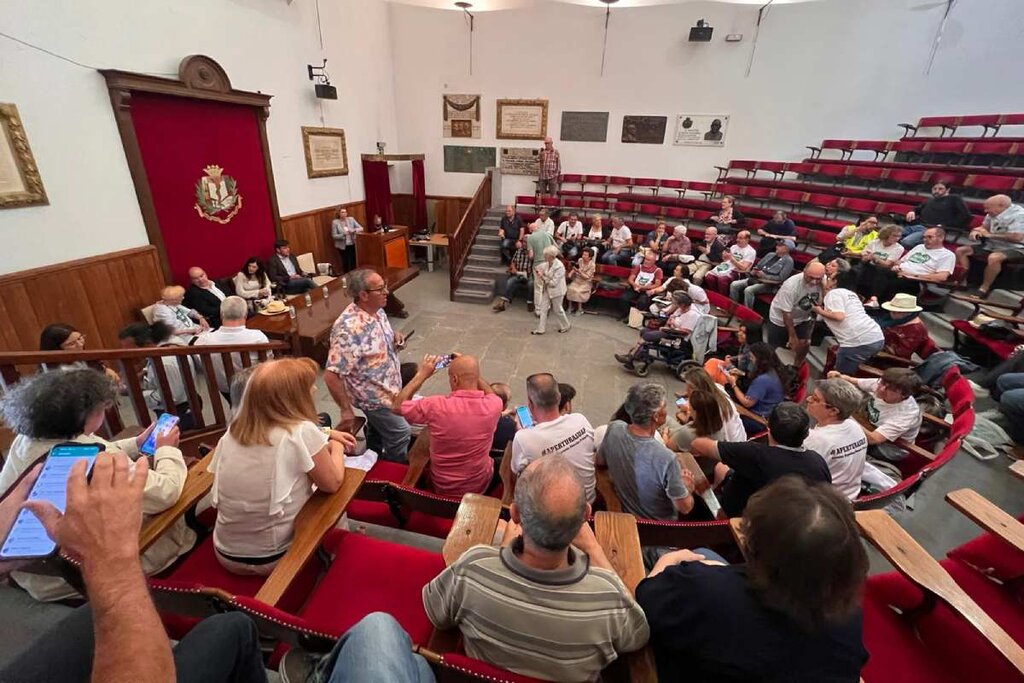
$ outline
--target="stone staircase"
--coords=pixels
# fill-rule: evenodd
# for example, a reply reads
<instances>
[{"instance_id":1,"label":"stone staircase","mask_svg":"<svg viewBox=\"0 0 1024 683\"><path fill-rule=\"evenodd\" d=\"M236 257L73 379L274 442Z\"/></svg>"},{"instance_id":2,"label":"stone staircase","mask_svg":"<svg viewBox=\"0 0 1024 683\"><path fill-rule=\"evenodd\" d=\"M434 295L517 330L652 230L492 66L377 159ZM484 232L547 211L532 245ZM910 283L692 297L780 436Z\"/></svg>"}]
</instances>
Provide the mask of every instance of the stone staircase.
<instances>
[{"instance_id":1,"label":"stone staircase","mask_svg":"<svg viewBox=\"0 0 1024 683\"><path fill-rule=\"evenodd\" d=\"M502 264L500 254L500 241L497 234L503 212L502 207L488 209L482 220L480 228L472 246L461 278L454 294L454 301L467 303L490 304L498 287L503 287L506 276L506 269Z\"/></svg>"}]
</instances>

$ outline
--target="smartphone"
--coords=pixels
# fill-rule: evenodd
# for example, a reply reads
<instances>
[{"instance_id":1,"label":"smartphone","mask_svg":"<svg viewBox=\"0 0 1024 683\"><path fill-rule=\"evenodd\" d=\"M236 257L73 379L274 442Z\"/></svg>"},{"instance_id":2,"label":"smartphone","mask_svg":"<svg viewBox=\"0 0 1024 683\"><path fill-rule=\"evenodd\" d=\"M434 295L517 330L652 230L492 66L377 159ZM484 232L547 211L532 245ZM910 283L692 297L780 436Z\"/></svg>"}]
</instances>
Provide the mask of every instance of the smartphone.
<instances>
[{"instance_id":1,"label":"smartphone","mask_svg":"<svg viewBox=\"0 0 1024 683\"><path fill-rule=\"evenodd\" d=\"M27 500L45 500L51 503L61 512L65 512L67 482L69 473L73 465L80 460L87 460L87 471L91 471L97 455L102 449L101 444L61 444L53 447L45 460L41 470ZM50 539L38 518L29 510L21 509L12 527L0 550L0 560L29 559L47 557L56 550L56 544Z\"/></svg>"},{"instance_id":2,"label":"smartphone","mask_svg":"<svg viewBox=\"0 0 1024 683\"><path fill-rule=\"evenodd\" d=\"M150 456L155 455L157 436L167 433L179 422L180 418L169 413L163 413L159 417L154 428L150 433L147 438L139 448L140 453Z\"/></svg>"},{"instance_id":3,"label":"smartphone","mask_svg":"<svg viewBox=\"0 0 1024 683\"><path fill-rule=\"evenodd\" d=\"M449 366L453 359L453 354L449 354L441 357L435 364L435 370L439 370Z\"/></svg>"},{"instance_id":4,"label":"smartphone","mask_svg":"<svg viewBox=\"0 0 1024 683\"><path fill-rule=\"evenodd\" d=\"M534 426L532 416L527 406L521 405L516 408L517 417L521 427L525 429Z\"/></svg>"},{"instance_id":5,"label":"smartphone","mask_svg":"<svg viewBox=\"0 0 1024 683\"><path fill-rule=\"evenodd\" d=\"M683 407L687 405L688 401L685 397L679 397L676 401L676 405L679 407Z\"/></svg>"}]
</instances>

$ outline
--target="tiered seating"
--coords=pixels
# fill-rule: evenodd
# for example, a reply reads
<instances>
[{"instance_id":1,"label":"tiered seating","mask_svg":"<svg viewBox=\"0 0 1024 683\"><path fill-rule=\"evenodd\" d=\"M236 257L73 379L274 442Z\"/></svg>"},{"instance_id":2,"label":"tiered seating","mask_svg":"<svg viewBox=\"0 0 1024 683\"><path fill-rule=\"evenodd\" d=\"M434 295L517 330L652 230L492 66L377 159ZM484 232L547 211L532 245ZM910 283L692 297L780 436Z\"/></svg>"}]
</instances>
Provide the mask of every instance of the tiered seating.
<instances>
[{"instance_id":1,"label":"tiered seating","mask_svg":"<svg viewBox=\"0 0 1024 683\"><path fill-rule=\"evenodd\" d=\"M1019 126L1024 125L1024 114L986 114L985 115L941 116L922 117L916 125L905 123L898 124L906 133L916 137L919 130L923 128L940 128L942 138L948 132L952 137L960 127L983 127L983 136L991 132L993 136L998 134L1002 126Z\"/></svg>"}]
</instances>

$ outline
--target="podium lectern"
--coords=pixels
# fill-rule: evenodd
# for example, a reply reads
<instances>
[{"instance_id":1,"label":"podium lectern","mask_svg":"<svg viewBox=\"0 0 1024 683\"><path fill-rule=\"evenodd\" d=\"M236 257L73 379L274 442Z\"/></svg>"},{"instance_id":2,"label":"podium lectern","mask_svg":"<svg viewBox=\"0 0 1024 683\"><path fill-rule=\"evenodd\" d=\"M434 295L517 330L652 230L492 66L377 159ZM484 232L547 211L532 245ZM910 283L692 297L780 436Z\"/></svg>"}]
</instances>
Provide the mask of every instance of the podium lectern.
<instances>
[{"instance_id":1,"label":"podium lectern","mask_svg":"<svg viewBox=\"0 0 1024 683\"><path fill-rule=\"evenodd\" d=\"M403 305L393 292L419 275L418 269L409 265L409 255L408 228L404 226L392 226L390 232L361 232L356 234L356 256L357 266L361 268L371 268L383 276L390 291L386 311L389 315L401 318L409 317Z\"/></svg>"}]
</instances>

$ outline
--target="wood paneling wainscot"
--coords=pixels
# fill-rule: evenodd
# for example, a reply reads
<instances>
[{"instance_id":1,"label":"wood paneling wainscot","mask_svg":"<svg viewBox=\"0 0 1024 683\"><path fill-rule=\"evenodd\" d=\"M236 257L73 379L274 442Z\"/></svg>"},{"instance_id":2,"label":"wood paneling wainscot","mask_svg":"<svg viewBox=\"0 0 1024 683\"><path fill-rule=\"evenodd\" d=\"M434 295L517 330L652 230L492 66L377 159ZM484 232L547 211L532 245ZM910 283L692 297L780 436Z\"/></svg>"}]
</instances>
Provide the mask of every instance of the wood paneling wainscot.
<instances>
[{"instance_id":1,"label":"wood paneling wainscot","mask_svg":"<svg viewBox=\"0 0 1024 683\"><path fill-rule=\"evenodd\" d=\"M366 227L365 202L359 201L322 208L282 217L282 236L290 242L291 251L295 256L312 251L316 263L331 263L336 272L341 272L341 261L331 236L331 223L334 219L339 208L346 208L349 215Z\"/></svg>"}]
</instances>

